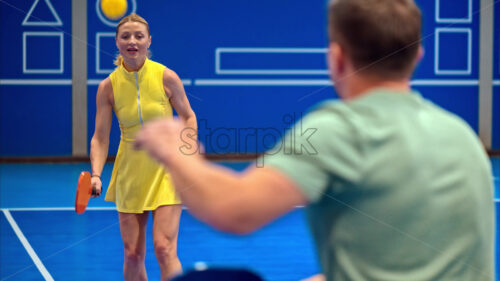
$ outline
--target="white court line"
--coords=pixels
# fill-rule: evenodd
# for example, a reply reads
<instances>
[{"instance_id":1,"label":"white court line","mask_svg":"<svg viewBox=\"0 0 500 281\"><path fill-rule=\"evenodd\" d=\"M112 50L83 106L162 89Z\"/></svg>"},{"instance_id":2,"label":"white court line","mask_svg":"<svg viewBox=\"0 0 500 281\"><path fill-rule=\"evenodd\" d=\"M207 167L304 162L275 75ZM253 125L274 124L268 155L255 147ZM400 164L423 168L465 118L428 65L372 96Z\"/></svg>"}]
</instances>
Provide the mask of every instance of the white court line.
<instances>
[{"instance_id":1,"label":"white court line","mask_svg":"<svg viewBox=\"0 0 500 281\"><path fill-rule=\"evenodd\" d=\"M330 86L334 83L327 79L195 79L195 86Z\"/></svg>"},{"instance_id":2,"label":"white court line","mask_svg":"<svg viewBox=\"0 0 500 281\"><path fill-rule=\"evenodd\" d=\"M2 211L6 217L12 228L21 242L24 247L33 261L45 280L54 280L41 261L37 255L20 229L8 210L4 209L2 209Z\"/></svg>"},{"instance_id":3,"label":"white court line","mask_svg":"<svg viewBox=\"0 0 500 281\"><path fill-rule=\"evenodd\" d=\"M192 85L192 80L190 79L181 79L181 81L184 86L188 86Z\"/></svg>"},{"instance_id":4,"label":"white court line","mask_svg":"<svg viewBox=\"0 0 500 281\"><path fill-rule=\"evenodd\" d=\"M0 210L5 211L73 211L76 209L73 207L35 207L31 208L4 208L0 209ZM88 207L87 206L86 211L116 211L116 207ZM301 205L297 205L296 208L303 208L306 206ZM188 209L184 204L182 207L183 211Z\"/></svg>"},{"instance_id":5,"label":"white court line","mask_svg":"<svg viewBox=\"0 0 500 281\"><path fill-rule=\"evenodd\" d=\"M105 80L103 79L88 79L87 81L87 85L99 85L102 80ZM191 86L192 84L192 80L190 79L181 79L182 84L185 86Z\"/></svg>"},{"instance_id":6,"label":"white court line","mask_svg":"<svg viewBox=\"0 0 500 281\"><path fill-rule=\"evenodd\" d=\"M330 86L334 84L328 79L194 79L194 86ZM450 79L446 80L440 79L417 79L410 82L411 86L475 86L479 85L478 80L472 79ZM0 79L0 85L37 85L60 86L68 86L72 85L72 79ZM103 79L87 79L87 85L98 85ZM189 86L193 85L193 79L181 79L184 86ZM500 80L493 80L492 83L495 86L500 86Z\"/></svg>"},{"instance_id":7,"label":"white court line","mask_svg":"<svg viewBox=\"0 0 500 281\"><path fill-rule=\"evenodd\" d=\"M99 85L101 81L105 80L103 79L88 79L87 81L87 85Z\"/></svg>"},{"instance_id":8,"label":"white court line","mask_svg":"<svg viewBox=\"0 0 500 281\"><path fill-rule=\"evenodd\" d=\"M334 84L328 79L195 79L195 86L330 86ZM410 80L410 85L415 86L475 86L479 85L479 81L474 79L449 79L445 80L441 79L416 79L411 81Z\"/></svg>"},{"instance_id":9,"label":"white court line","mask_svg":"<svg viewBox=\"0 0 500 281\"><path fill-rule=\"evenodd\" d=\"M325 79L303 80L301 79L195 79L195 86L328 86L332 85L332 81Z\"/></svg>"},{"instance_id":10,"label":"white court line","mask_svg":"<svg viewBox=\"0 0 500 281\"><path fill-rule=\"evenodd\" d=\"M3 209L1 210L16 211L73 211L76 209L73 207L35 207L31 208L9 208ZM116 208L114 207L88 207L87 206L86 211L99 211L116 210Z\"/></svg>"},{"instance_id":11,"label":"white court line","mask_svg":"<svg viewBox=\"0 0 500 281\"><path fill-rule=\"evenodd\" d=\"M15 86L30 85L36 86L34 85L60 86L72 86L72 79L0 79L0 85L11 85ZM87 85L98 85L104 79L87 79ZM184 86L192 86L192 79L181 79Z\"/></svg>"},{"instance_id":12,"label":"white court line","mask_svg":"<svg viewBox=\"0 0 500 281\"><path fill-rule=\"evenodd\" d=\"M410 81L410 85L415 86L475 86L479 85L479 81L478 80L470 79L455 79L457 80L450 79L446 80L440 79L417 79Z\"/></svg>"},{"instance_id":13,"label":"white court line","mask_svg":"<svg viewBox=\"0 0 500 281\"><path fill-rule=\"evenodd\" d=\"M0 79L0 85L40 85L59 86L72 85L72 80L70 79Z\"/></svg>"},{"instance_id":14,"label":"white court line","mask_svg":"<svg viewBox=\"0 0 500 281\"><path fill-rule=\"evenodd\" d=\"M0 210L5 211L73 211L76 209L73 207L29 207L25 208L4 208L0 209ZM116 207L88 207L87 206L86 211L116 211ZM183 209L187 209L186 206L183 205Z\"/></svg>"}]
</instances>

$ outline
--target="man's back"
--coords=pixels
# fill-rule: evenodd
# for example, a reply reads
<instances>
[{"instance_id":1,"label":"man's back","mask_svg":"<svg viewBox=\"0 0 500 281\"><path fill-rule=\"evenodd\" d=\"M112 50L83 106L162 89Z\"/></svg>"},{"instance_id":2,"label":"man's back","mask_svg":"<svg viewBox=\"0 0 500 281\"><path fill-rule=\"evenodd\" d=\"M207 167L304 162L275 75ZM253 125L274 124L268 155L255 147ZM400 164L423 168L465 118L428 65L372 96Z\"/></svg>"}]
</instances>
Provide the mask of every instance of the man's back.
<instances>
[{"instance_id":1,"label":"man's back","mask_svg":"<svg viewBox=\"0 0 500 281\"><path fill-rule=\"evenodd\" d=\"M267 152L258 162L271 168L258 169L250 168L242 175L237 176L213 167L196 157L189 158L165 147L180 147L184 144L178 139L186 125L175 121L155 122L147 126L138 138L138 146L146 149L169 168L178 186L190 186L181 193L183 201L197 217L223 230L244 233L257 228L298 205L308 204L307 212L324 273L329 280L493 280L494 216L492 179L488 160L475 134L464 122L414 95L380 89L376 92L366 93L379 86L408 92L413 71L423 53L421 12L413 0L330 0L328 11L329 45L327 55L330 76L339 97L347 101L327 104L308 115L295 126L275 149ZM213 200L224 204L203 204Z\"/></svg>"},{"instance_id":2,"label":"man's back","mask_svg":"<svg viewBox=\"0 0 500 281\"><path fill-rule=\"evenodd\" d=\"M291 157L278 156L268 159L267 163L282 170L296 182L312 202L307 211L325 275L331 280L493 280L493 237L494 219L492 179L488 160L476 136L462 120L413 94L396 93L380 90L346 103L333 102L323 106L306 117L301 124L303 128L316 128L316 133L308 140L317 151L316 155L295 155ZM307 163L312 163L322 174L311 174Z\"/></svg>"}]
</instances>

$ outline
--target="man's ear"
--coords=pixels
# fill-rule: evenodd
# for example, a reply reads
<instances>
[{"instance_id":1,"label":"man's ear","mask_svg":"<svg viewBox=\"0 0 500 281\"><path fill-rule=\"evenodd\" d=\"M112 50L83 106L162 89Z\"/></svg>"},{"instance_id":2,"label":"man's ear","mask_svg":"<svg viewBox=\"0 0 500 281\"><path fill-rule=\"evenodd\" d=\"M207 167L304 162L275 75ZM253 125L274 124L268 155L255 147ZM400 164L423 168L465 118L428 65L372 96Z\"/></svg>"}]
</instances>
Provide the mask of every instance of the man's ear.
<instances>
[{"instance_id":1,"label":"man's ear","mask_svg":"<svg viewBox=\"0 0 500 281\"><path fill-rule=\"evenodd\" d=\"M425 51L422 45L419 45L417 59L417 63L421 61L425 54Z\"/></svg>"},{"instance_id":2,"label":"man's ear","mask_svg":"<svg viewBox=\"0 0 500 281\"><path fill-rule=\"evenodd\" d=\"M337 43L335 42L331 42L329 46L328 57L328 68L329 66L330 73L332 80L334 80L345 71L345 53L341 46Z\"/></svg>"}]
</instances>

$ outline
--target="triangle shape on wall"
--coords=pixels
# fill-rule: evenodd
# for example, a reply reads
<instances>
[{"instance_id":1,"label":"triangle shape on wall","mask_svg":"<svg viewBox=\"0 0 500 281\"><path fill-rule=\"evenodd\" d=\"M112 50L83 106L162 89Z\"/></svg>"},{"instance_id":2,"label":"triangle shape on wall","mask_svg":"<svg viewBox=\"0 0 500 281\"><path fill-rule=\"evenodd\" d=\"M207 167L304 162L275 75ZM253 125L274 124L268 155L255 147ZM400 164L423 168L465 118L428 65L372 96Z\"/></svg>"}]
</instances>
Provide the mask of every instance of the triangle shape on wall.
<instances>
[{"instance_id":1,"label":"triangle shape on wall","mask_svg":"<svg viewBox=\"0 0 500 281\"><path fill-rule=\"evenodd\" d=\"M63 24L53 6L49 0L44 0L45 5L39 3L39 0L35 0L23 21L21 26L62 26Z\"/></svg>"}]
</instances>

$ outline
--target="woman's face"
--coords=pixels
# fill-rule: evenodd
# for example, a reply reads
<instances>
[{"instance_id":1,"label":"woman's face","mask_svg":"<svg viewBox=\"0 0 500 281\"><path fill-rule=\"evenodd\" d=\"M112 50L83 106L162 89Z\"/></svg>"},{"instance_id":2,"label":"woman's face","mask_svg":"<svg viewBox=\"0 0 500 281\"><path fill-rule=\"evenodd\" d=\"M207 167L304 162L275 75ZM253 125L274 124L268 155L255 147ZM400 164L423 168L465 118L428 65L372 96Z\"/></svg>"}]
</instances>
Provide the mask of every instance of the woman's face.
<instances>
[{"instance_id":1,"label":"woman's face","mask_svg":"<svg viewBox=\"0 0 500 281\"><path fill-rule=\"evenodd\" d=\"M118 33L116 39L116 44L118 49L120 53L123 57L125 61L135 61L139 62L144 60L147 55L149 47L151 43L151 38L148 32L146 25L142 23L138 22L131 21L123 24L119 27Z\"/></svg>"}]
</instances>

